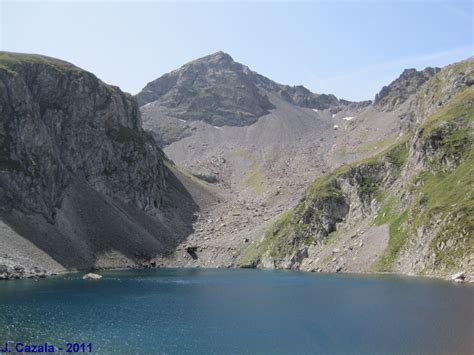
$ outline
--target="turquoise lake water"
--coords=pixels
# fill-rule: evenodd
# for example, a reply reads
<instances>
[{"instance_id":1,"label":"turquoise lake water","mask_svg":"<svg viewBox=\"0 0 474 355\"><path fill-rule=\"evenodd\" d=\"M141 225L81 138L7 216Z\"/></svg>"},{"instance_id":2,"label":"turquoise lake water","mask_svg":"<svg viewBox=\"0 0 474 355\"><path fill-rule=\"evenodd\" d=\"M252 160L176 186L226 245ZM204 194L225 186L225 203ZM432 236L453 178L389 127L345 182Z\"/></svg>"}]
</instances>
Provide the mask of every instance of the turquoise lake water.
<instances>
[{"instance_id":1,"label":"turquoise lake water","mask_svg":"<svg viewBox=\"0 0 474 355\"><path fill-rule=\"evenodd\" d=\"M0 283L0 349L8 340L13 347L17 342L38 344L46 342L63 347L66 342L91 343L93 354L457 354L474 354L474 287L470 285L457 285L437 280L388 276L361 276L254 270L160 269L104 272L101 281L82 280L80 273L43 280L23 280Z\"/></svg>"}]
</instances>

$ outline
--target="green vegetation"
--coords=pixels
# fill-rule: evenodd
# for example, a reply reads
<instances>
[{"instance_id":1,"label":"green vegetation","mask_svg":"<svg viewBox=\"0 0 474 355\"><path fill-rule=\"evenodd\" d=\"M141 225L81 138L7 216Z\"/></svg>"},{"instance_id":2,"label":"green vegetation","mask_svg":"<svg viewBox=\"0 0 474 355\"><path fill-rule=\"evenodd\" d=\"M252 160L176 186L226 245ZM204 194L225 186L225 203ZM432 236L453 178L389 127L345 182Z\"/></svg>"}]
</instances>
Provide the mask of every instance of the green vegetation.
<instances>
[{"instance_id":1,"label":"green vegetation","mask_svg":"<svg viewBox=\"0 0 474 355\"><path fill-rule=\"evenodd\" d=\"M252 157L251 153L247 150L243 148L238 148L234 150L233 153L236 156L241 157L249 159L253 158Z\"/></svg>"},{"instance_id":2,"label":"green vegetation","mask_svg":"<svg viewBox=\"0 0 474 355\"><path fill-rule=\"evenodd\" d=\"M378 226L389 223L394 220L399 216L398 206L399 202L398 197L392 196L386 199L384 204L380 207L377 215L373 223Z\"/></svg>"},{"instance_id":3,"label":"green vegetation","mask_svg":"<svg viewBox=\"0 0 474 355\"><path fill-rule=\"evenodd\" d=\"M266 177L264 173L258 164L254 156L248 150L239 148L234 151L234 155L235 155L251 162L250 168L247 172L243 181L244 186L251 188L258 194L262 194L266 190L267 186L267 181Z\"/></svg>"},{"instance_id":4,"label":"green vegetation","mask_svg":"<svg viewBox=\"0 0 474 355\"><path fill-rule=\"evenodd\" d=\"M69 70L81 70L70 63L64 61L45 56L32 54L25 54L5 52L0 52L0 69L6 70L12 74L16 74L16 68L18 65L26 63L43 64L51 65L61 71Z\"/></svg>"},{"instance_id":5,"label":"green vegetation","mask_svg":"<svg viewBox=\"0 0 474 355\"><path fill-rule=\"evenodd\" d=\"M355 152L360 153L373 153L382 151L388 148L394 144L397 140L398 139L394 137L390 137L385 139L366 143L358 147L355 151Z\"/></svg>"},{"instance_id":6,"label":"green vegetation","mask_svg":"<svg viewBox=\"0 0 474 355\"><path fill-rule=\"evenodd\" d=\"M350 170L351 166L349 165L343 165L330 173L322 176L314 181L309 187L306 192L305 196L305 200L309 201L314 200L319 197L337 196L341 196L341 191L334 186L334 181L336 178Z\"/></svg>"},{"instance_id":7,"label":"green vegetation","mask_svg":"<svg viewBox=\"0 0 474 355\"><path fill-rule=\"evenodd\" d=\"M384 272L391 271L394 260L395 261L406 242L408 237L409 227L407 223L408 215L408 210L401 211L400 200L394 195L390 195L385 200L384 204L380 207L377 215L373 223L378 226L388 224L389 228L389 240L388 245L383 254L377 261L373 267L374 271L380 271Z\"/></svg>"},{"instance_id":8,"label":"green vegetation","mask_svg":"<svg viewBox=\"0 0 474 355\"><path fill-rule=\"evenodd\" d=\"M364 169L361 174L359 178L358 184L359 184L358 188L360 192L361 196L365 196L369 198L374 197L378 193L381 184L380 177L377 171L371 171L368 169Z\"/></svg>"},{"instance_id":9,"label":"green vegetation","mask_svg":"<svg viewBox=\"0 0 474 355\"><path fill-rule=\"evenodd\" d=\"M389 271L393 262L406 241L408 234L416 233L417 227L428 228L436 218L439 227L431 243L430 248L435 257L435 265L439 268L455 268L463 255L474 252L474 154L472 144L472 131L468 128L474 117L472 106L473 91L468 89L452 99L450 103L430 116L425 125L421 139L423 143L435 139L437 146L436 154L439 159L429 161L430 169L419 174L412 187L411 192L417 197L410 209L413 213L412 219L409 224L405 223L407 219L406 211L400 214L397 201L394 197L387 200L380 210L374 224L378 225L388 223L390 230L390 241L386 251L376 264L376 269L382 271ZM451 171L442 170L443 160L447 156L459 164ZM455 247L441 247L447 244L449 239Z\"/></svg>"},{"instance_id":10,"label":"green vegetation","mask_svg":"<svg viewBox=\"0 0 474 355\"><path fill-rule=\"evenodd\" d=\"M472 57L468 59L454 64L450 65L450 69L458 73L464 73L466 72L468 68L472 67L474 64L474 60Z\"/></svg>"},{"instance_id":11,"label":"green vegetation","mask_svg":"<svg viewBox=\"0 0 474 355\"><path fill-rule=\"evenodd\" d=\"M251 246L244 252L241 261L241 265L254 265L264 253L268 252L269 256L279 259L292 254L303 246L308 245L314 240L314 235L328 233L322 228L321 217L325 213L324 206L331 204L345 204L346 197L338 184L337 179L342 178L355 179L362 196L366 196L368 200L380 196L381 182L379 172L384 170L384 163L389 163L399 171L405 162L408 155L408 148L407 139L404 138L385 152L381 153L358 164L345 165L315 180L308 188L303 199L294 209L289 210L283 214L278 219L266 233L263 242ZM324 239L326 243L337 238L337 231L333 231ZM309 220L302 224L302 218L306 213Z\"/></svg>"},{"instance_id":12,"label":"green vegetation","mask_svg":"<svg viewBox=\"0 0 474 355\"><path fill-rule=\"evenodd\" d=\"M394 219L389 225L389 241L388 245L383 254L377 262L374 268L378 271L390 271L393 263L396 259L400 251L405 244L407 239L407 227L405 226L408 216L408 211L404 211L404 212Z\"/></svg>"},{"instance_id":13,"label":"green vegetation","mask_svg":"<svg viewBox=\"0 0 474 355\"><path fill-rule=\"evenodd\" d=\"M244 266L254 266L266 251L270 250L270 254L273 256L277 256L277 250L285 249L285 253L279 255L286 255L286 251L288 251L289 245L283 237L288 233L293 215L292 209L290 209L280 215L269 230L266 231L263 241L251 244L243 253L239 261L239 265Z\"/></svg>"},{"instance_id":14,"label":"green vegetation","mask_svg":"<svg viewBox=\"0 0 474 355\"><path fill-rule=\"evenodd\" d=\"M265 176L263 172L258 165L255 160L254 160L245 177L244 182L245 186L252 188L257 194L261 194L265 191L266 187L266 180Z\"/></svg>"},{"instance_id":15,"label":"green vegetation","mask_svg":"<svg viewBox=\"0 0 474 355\"><path fill-rule=\"evenodd\" d=\"M422 138L426 138L433 130L437 128L443 123L459 119L465 119L471 122L474 120L474 87L471 86L455 96L450 100L448 104L444 106L435 112L428 118L423 126L424 129Z\"/></svg>"},{"instance_id":16,"label":"green vegetation","mask_svg":"<svg viewBox=\"0 0 474 355\"><path fill-rule=\"evenodd\" d=\"M474 149L471 148L468 160L461 164L452 172L443 174L441 173L436 175L431 172L426 172L420 175L421 191L421 202L424 207L424 215L426 218L436 213L445 213L451 211L453 206L458 210L467 211L473 211L474 206L473 202L474 180Z\"/></svg>"},{"instance_id":17,"label":"green vegetation","mask_svg":"<svg viewBox=\"0 0 474 355\"><path fill-rule=\"evenodd\" d=\"M425 141L437 136L440 156L456 157L459 164L451 171L446 172L433 165L438 162L432 162L430 171L423 172L419 175L417 184L421 185L419 203L423 205L424 212L420 217L420 224L427 223L429 218L435 214L445 215L455 209L473 215L474 161L473 133L469 126L474 119L474 99L474 87L453 98L452 102L431 116L427 124L429 128L425 130L424 137ZM443 119L439 112L446 114Z\"/></svg>"},{"instance_id":18,"label":"green vegetation","mask_svg":"<svg viewBox=\"0 0 474 355\"><path fill-rule=\"evenodd\" d=\"M440 230L432 241L431 248L436 255L436 264L444 266L448 268L455 266L455 261L460 259L451 253L467 253L474 252L474 150L471 145L468 159L459 165L456 169L449 173L441 173L435 174L428 172L422 174L419 181L422 185L419 197L419 203L423 208L414 223L419 226L423 226L428 225L431 219L436 218L443 221L443 228ZM457 251L453 248L447 248L444 250L439 250L438 245L442 242L446 243L450 239L454 241L460 247Z\"/></svg>"},{"instance_id":19,"label":"green vegetation","mask_svg":"<svg viewBox=\"0 0 474 355\"><path fill-rule=\"evenodd\" d=\"M266 232L265 237L265 241L267 242L268 246L269 253L271 257L276 258L286 255L289 255L297 249L298 246L297 239L292 242L290 236L293 225L293 214L291 209L282 214L278 219L273 225L271 229Z\"/></svg>"},{"instance_id":20,"label":"green vegetation","mask_svg":"<svg viewBox=\"0 0 474 355\"><path fill-rule=\"evenodd\" d=\"M164 159L164 163L166 167L175 172L179 173L184 176L197 183L203 186L209 186L209 183L201 179L192 173L187 169L184 167L175 165L166 159Z\"/></svg>"},{"instance_id":21,"label":"green vegetation","mask_svg":"<svg viewBox=\"0 0 474 355\"><path fill-rule=\"evenodd\" d=\"M398 168L399 172L405 163L408 157L409 151L409 146L407 141L403 139L399 144L395 146L387 152L385 156L387 161Z\"/></svg>"},{"instance_id":22,"label":"green vegetation","mask_svg":"<svg viewBox=\"0 0 474 355\"><path fill-rule=\"evenodd\" d=\"M435 102L439 100L441 96L442 90L444 86L445 85L443 81L439 76L440 75L436 75L429 81L430 86L429 90L433 96L432 97Z\"/></svg>"},{"instance_id":23,"label":"green vegetation","mask_svg":"<svg viewBox=\"0 0 474 355\"><path fill-rule=\"evenodd\" d=\"M387 176L394 180L400 176L409 156L412 134L401 138L369 143L359 148L361 152L378 152L356 164L345 165L314 181L308 188L304 197L294 209L282 214L266 233L262 242L250 246L243 255L242 264L255 265L264 253L277 260L290 255L313 242L315 235L321 232L321 217L329 204L343 202L347 199L339 184L344 179L357 186L360 196L378 200L382 204L374 220L375 225L389 225L389 241L386 250L373 266L376 271L390 271L410 237L420 230L435 233L430 246L429 256L437 269L451 269L459 266L459 260L474 252L474 154L473 149L474 87L470 87L457 94L444 106L429 116L421 128L416 149L422 148L428 169L419 172L415 180L399 181L394 187L386 182ZM436 76L430 84L430 90L434 95L442 93L445 82ZM339 231L333 231L323 239L327 242L338 238ZM418 104L424 110L424 95L419 98ZM408 192L402 202L399 196L402 189Z\"/></svg>"}]
</instances>

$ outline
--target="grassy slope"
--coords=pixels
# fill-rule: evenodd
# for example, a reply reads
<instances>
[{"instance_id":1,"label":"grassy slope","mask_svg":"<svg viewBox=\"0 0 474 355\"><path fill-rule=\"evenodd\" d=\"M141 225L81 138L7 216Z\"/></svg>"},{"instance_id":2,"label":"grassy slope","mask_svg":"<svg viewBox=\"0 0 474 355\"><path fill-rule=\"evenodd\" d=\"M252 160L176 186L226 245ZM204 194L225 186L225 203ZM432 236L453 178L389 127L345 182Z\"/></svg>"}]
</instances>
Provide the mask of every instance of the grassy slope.
<instances>
[{"instance_id":1,"label":"grassy slope","mask_svg":"<svg viewBox=\"0 0 474 355\"><path fill-rule=\"evenodd\" d=\"M250 188L258 195L262 194L267 188L267 179L264 172L257 162L255 158L252 153L245 149L236 149L234 153L236 157L237 156L251 162L251 164L248 170L245 175L244 179L242 183L244 187Z\"/></svg>"},{"instance_id":2,"label":"grassy slope","mask_svg":"<svg viewBox=\"0 0 474 355\"><path fill-rule=\"evenodd\" d=\"M260 168L254 159L250 168L245 177L244 181L244 185L253 189L257 194L261 194L265 191L266 187L266 180L265 176L263 172Z\"/></svg>"},{"instance_id":3,"label":"grassy slope","mask_svg":"<svg viewBox=\"0 0 474 355\"><path fill-rule=\"evenodd\" d=\"M16 67L21 64L24 65L24 63L41 64L46 64L54 67L61 71L70 70L81 70L70 63L57 59L45 56L33 54L29 54L6 52L0 52L0 69L4 69L13 74L17 73L16 72Z\"/></svg>"},{"instance_id":4,"label":"grassy slope","mask_svg":"<svg viewBox=\"0 0 474 355\"><path fill-rule=\"evenodd\" d=\"M401 206L396 191L382 190L367 179L366 189L379 201L381 206L374 223L378 225L389 224L389 246L373 268L379 271L390 271L394 262L410 236L420 226L429 227L434 217L443 222L430 247L436 256L434 266L451 270L466 253L474 252L473 202L474 180L472 123L474 116L474 88L471 87L456 95L449 103L429 117L424 124L420 142L428 140L442 130L440 147L439 160L429 162L430 169L419 174L414 184L404 188L411 188L411 193L416 197L412 206ZM344 166L316 180L308 189L304 199L295 208L284 213L266 234L262 242L249 246L242 256L241 263L248 265L254 263L267 251L272 256L283 257L295 249L295 245L283 247L289 234L302 227L297 222L307 208L309 202L327 197L340 195L341 191L334 188L334 180L350 172L354 166L377 164L385 160L402 169L408 156L408 137L375 156L352 166ZM455 156L459 165L453 171L445 171L442 166L443 159ZM448 239L455 240L455 248L438 248L441 242L446 243ZM445 128L451 125L452 129Z\"/></svg>"},{"instance_id":5,"label":"grassy slope","mask_svg":"<svg viewBox=\"0 0 474 355\"><path fill-rule=\"evenodd\" d=\"M240 260L240 265L249 265L254 264L266 251L271 256L275 258L281 258L292 253L297 250L299 246L310 244L312 240L311 236L307 233L311 226L300 222L303 215L310 205L343 199L344 197L342 192L335 183L335 179L351 175L356 168L371 165L375 166L383 164L386 162L393 165L399 171L404 163L408 152L406 140L401 140L396 146L358 164L344 165L330 173L314 181L307 190L303 199L295 208L282 213L275 223L266 233L262 242L250 245L244 252ZM363 179L359 182L362 193L376 197L381 196L379 193L379 181L366 176L362 176ZM313 218L317 217L317 213L315 213Z\"/></svg>"},{"instance_id":6,"label":"grassy slope","mask_svg":"<svg viewBox=\"0 0 474 355\"><path fill-rule=\"evenodd\" d=\"M458 262L464 256L474 252L474 146L473 142L474 106L474 87L470 87L452 99L449 104L436 112L427 119L422 139L427 139L434 136L443 136L440 143L439 154L429 161L430 169L420 174L417 181L419 197L418 199L420 210L413 222L414 226L426 226L434 218L442 221L443 226L436 234L432 242L431 249L435 256L435 267L451 269L456 267ZM445 164L446 159L460 162L453 170L447 170ZM452 247L439 249L440 243L445 243L449 240L454 241Z\"/></svg>"}]
</instances>

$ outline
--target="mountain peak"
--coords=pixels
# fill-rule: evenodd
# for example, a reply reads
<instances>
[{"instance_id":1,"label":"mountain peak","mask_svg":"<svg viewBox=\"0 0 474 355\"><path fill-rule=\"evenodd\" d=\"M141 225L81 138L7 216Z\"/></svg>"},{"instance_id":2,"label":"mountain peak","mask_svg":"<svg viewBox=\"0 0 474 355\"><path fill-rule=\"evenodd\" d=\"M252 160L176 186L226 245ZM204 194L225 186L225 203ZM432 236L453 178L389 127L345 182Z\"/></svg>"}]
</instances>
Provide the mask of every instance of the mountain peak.
<instances>
[{"instance_id":1,"label":"mountain peak","mask_svg":"<svg viewBox=\"0 0 474 355\"><path fill-rule=\"evenodd\" d=\"M222 51L218 51L185 64L178 69L159 78L149 83L136 97L140 107L155 102L154 109L148 107L146 117L164 116L177 118L186 121L203 121L214 126L244 126L253 124L262 116L268 113L275 108L276 100L281 100L296 106L321 110L330 109L339 110L341 105L348 105L352 103L346 101L340 102L336 96L314 93L302 86L291 86L279 84L251 70L246 66L237 62L228 54ZM368 103L361 103L362 107Z\"/></svg>"},{"instance_id":2,"label":"mountain peak","mask_svg":"<svg viewBox=\"0 0 474 355\"><path fill-rule=\"evenodd\" d=\"M390 111L398 104L405 102L420 86L428 80L440 70L440 68L434 68L428 67L423 70L419 71L413 68L405 69L398 78L391 82L388 86L384 86L375 98L374 103L385 108Z\"/></svg>"},{"instance_id":3,"label":"mountain peak","mask_svg":"<svg viewBox=\"0 0 474 355\"><path fill-rule=\"evenodd\" d=\"M257 83L257 74L252 72L245 66L234 61L230 55L221 51L214 53L187 63L180 68L151 82L136 96L138 103L142 106L152 102L157 102L161 110L167 110L170 116L189 121L201 120L216 126L228 125L233 126L241 126L253 124L261 116L268 113L270 109L274 108L266 95L259 90Z\"/></svg>"},{"instance_id":4,"label":"mountain peak","mask_svg":"<svg viewBox=\"0 0 474 355\"><path fill-rule=\"evenodd\" d=\"M188 68L197 65L215 66L219 66L228 67L237 64L230 55L222 51L216 52L189 62L181 68Z\"/></svg>"},{"instance_id":5,"label":"mountain peak","mask_svg":"<svg viewBox=\"0 0 474 355\"><path fill-rule=\"evenodd\" d=\"M203 58L208 58L214 60L220 61L221 60L232 62L234 61L232 57L229 54L222 51L218 51L218 52L213 53Z\"/></svg>"}]
</instances>

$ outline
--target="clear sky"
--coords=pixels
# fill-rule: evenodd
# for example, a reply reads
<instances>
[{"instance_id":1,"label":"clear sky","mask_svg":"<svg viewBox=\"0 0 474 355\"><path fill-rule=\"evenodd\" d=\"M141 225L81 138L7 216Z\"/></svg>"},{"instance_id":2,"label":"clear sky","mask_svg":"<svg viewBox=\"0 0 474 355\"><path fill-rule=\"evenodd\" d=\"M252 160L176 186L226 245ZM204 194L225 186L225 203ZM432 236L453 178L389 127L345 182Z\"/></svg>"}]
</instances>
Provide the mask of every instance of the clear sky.
<instances>
[{"instance_id":1,"label":"clear sky","mask_svg":"<svg viewBox=\"0 0 474 355\"><path fill-rule=\"evenodd\" d=\"M135 94L148 82L196 58L221 50L227 52L237 61L278 82L293 85L301 84L316 92L334 93L336 96L351 100L372 99L382 86L392 81L406 68L422 69L427 66L442 66L474 55L473 32L473 0L377 1L244 1L231 3L219 1L198 2L190 1L161 2L157 1L18 1L0 0L0 46L2 50L43 54L64 59L94 73L107 83L118 85L124 90Z\"/></svg>"}]
</instances>

